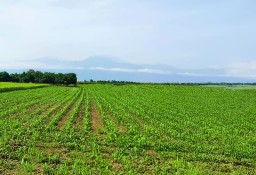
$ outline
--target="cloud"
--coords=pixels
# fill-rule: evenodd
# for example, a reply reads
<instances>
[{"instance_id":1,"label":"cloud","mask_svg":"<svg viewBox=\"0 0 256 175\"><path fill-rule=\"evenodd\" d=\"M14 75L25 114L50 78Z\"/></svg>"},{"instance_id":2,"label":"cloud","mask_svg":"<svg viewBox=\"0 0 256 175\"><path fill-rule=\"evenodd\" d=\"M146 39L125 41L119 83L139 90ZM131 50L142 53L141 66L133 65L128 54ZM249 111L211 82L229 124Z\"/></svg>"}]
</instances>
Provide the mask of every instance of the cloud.
<instances>
[{"instance_id":1,"label":"cloud","mask_svg":"<svg viewBox=\"0 0 256 175\"><path fill-rule=\"evenodd\" d=\"M237 62L233 63L228 67L227 71L227 75L230 76L236 77L251 78L256 79L256 61L252 61L250 62Z\"/></svg>"},{"instance_id":2,"label":"cloud","mask_svg":"<svg viewBox=\"0 0 256 175\"><path fill-rule=\"evenodd\" d=\"M201 73L187 72L183 72L181 73L176 73L179 75L191 76L198 77L209 77L213 76L218 77L223 77L227 75L221 74L215 74Z\"/></svg>"},{"instance_id":3,"label":"cloud","mask_svg":"<svg viewBox=\"0 0 256 175\"><path fill-rule=\"evenodd\" d=\"M237 0L237 1L228 0L224 1L218 0L210 2L208 1L202 2L199 0L189 2L164 0L164 1L133 0L129 1L121 0L78 0L74 1L68 0L10 0L6 1L0 1L0 56L1 64L5 64L9 60L15 61L43 57L57 57L66 60L79 60L92 55L111 55L120 57L126 61L137 64L168 64L183 69L198 69L212 67L225 67L233 61L251 61L238 59L243 57L252 58L256 56L256 51L254 48L254 43L256 39L254 32L256 30L254 2ZM145 69L141 70L120 70L117 71L131 71L165 74L170 73L160 70ZM240 73L235 73L232 67L228 75L234 76ZM202 76L188 71L185 74L192 76Z\"/></svg>"},{"instance_id":4,"label":"cloud","mask_svg":"<svg viewBox=\"0 0 256 175\"><path fill-rule=\"evenodd\" d=\"M16 69L14 70L21 69L50 69L59 70L74 69L78 69L80 68L75 68L67 66L59 65L51 65L42 63L34 62L18 61L14 62L9 62L1 63L0 65L0 69L4 70L11 69Z\"/></svg>"},{"instance_id":5,"label":"cloud","mask_svg":"<svg viewBox=\"0 0 256 175\"><path fill-rule=\"evenodd\" d=\"M164 71L156 69L135 69L119 68L112 68L96 67L90 67L90 70L98 70L105 71L120 72L125 72L136 73L134 72L138 73L142 73L157 74L170 74L172 73L168 71Z\"/></svg>"}]
</instances>

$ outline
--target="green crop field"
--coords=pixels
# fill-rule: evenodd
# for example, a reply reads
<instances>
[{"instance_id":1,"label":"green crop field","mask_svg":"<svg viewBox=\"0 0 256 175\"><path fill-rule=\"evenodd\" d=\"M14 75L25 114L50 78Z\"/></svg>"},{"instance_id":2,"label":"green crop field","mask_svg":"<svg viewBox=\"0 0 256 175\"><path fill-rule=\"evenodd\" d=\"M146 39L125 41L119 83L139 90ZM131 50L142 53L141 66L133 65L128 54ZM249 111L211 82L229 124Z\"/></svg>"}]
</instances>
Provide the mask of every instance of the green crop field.
<instances>
[{"instance_id":1,"label":"green crop field","mask_svg":"<svg viewBox=\"0 0 256 175\"><path fill-rule=\"evenodd\" d=\"M51 86L42 88L0 93L0 174L57 174L61 175L70 174L213 174L256 174L256 89L234 89L196 86L154 85L125 85L121 86L111 85L88 84L77 87L59 87Z\"/></svg>"},{"instance_id":2,"label":"green crop field","mask_svg":"<svg viewBox=\"0 0 256 175\"><path fill-rule=\"evenodd\" d=\"M44 84L40 84L24 83L20 83L4 82L0 82L0 92L14 91L17 90L31 89L35 89L36 88L48 86L49 85Z\"/></svg>"}]
</instances>

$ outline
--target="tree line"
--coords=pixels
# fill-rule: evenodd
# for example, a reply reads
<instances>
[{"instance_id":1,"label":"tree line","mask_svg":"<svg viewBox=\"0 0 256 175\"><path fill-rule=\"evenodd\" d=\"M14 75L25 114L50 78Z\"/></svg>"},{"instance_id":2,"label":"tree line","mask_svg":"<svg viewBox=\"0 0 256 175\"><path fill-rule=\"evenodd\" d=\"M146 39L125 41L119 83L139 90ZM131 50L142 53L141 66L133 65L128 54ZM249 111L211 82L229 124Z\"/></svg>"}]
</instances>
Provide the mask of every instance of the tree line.
<instances>
[{"instance_id":1,"label":"tree line","mask_svg":"<svg viewBox=\"0 0 256 175\"><path fill-rule=\"evenodd\" d=\"M0 82L11 82L30 83L41 83L52 84L75 85L77 84L77 77L75 73L58 73L46 72L36 71L32 69L31 69L27 71L26 72L10 74L8 72L4 71L5 72L0 72Z\"/></svg>"},{"instance_id":2,"label":"tree line","mask_svg":"<svg viewBox=\"0 0 256 175\"><path fill-rule=\"evenodd\" d=\"M229 86L238 85L256 85L256 81L255 83L242 83L236 82L238 83L219 82L209 82L195 83L177 82L167 82L163 83L145 82L139 82L127 81L109 80L97 80L89 79L91 80L86 80L78 82L80 84L110 84L117 85L134 84L147 84L164 85L174 85L191 86L209 85Z\"/></svg>"}]
</instances>

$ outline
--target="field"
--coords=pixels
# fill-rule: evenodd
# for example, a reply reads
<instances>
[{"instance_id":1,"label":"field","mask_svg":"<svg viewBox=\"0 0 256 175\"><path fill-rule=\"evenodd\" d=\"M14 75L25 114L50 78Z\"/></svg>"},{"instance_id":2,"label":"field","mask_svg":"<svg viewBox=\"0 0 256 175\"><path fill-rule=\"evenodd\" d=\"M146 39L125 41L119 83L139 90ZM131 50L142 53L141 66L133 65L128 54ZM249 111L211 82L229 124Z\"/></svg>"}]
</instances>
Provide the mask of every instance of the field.
<instances>
[{"instance_id":1,"label":"field","mask_svg":"<svg viewBox=\"0 0 256 175\"><path fill-rule=\"evenodd\" d=\"M205 87L215 87L219 88L222 87L220 88L234 89L234 90L241 89L256 89L256 86L254 85L202 85Z\"/></svg>"},{"instance_id":2,"label":"field","mask_svg":"<svg viewBox=\"0 0 256 175\"><path fill-rule=\"evenodd\" d=\"M24 83L20 83L4 82L0 82L0 92L14 91L17 90L32 89L38 88L40 87L49 86L44 84L40 84Z\"/></svg>"},{"instance_id":3,"label":"field","mask_svg":"<svg viewBox=\"0 0 256 175\"><path fill-rule=\"evenodd\" d=\"M131 174L256 174L256 89L231 89L210 87L192 86L158 85L110 85L89 84L76 87L59 87L51 86L42 88L0 93L0 174Z\"/></svg>"}]
</instances>

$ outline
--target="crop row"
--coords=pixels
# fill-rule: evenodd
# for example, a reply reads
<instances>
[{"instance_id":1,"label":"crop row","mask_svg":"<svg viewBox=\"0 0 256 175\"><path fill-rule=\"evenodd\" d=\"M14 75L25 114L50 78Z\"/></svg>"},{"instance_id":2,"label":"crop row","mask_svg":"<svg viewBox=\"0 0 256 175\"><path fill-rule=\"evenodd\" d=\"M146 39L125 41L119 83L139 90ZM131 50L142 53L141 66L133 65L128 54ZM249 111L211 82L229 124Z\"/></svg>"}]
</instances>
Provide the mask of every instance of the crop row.
<instances>
[{"instance_id":1,"label":"crop row","mask_svg":"<svg viewBox=\"0 0 256 175\"><path fill-rule=\"evenodd\" d=\"M40 84L24 83L20 83L0 82L0 93L13 91L22 90L31 89L35 89L50 86L45 84Z\"/></svg>"}]
</instances>

